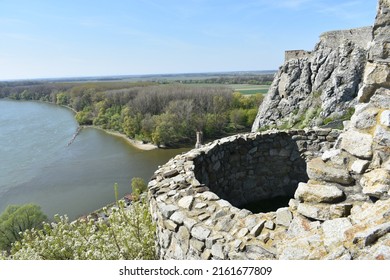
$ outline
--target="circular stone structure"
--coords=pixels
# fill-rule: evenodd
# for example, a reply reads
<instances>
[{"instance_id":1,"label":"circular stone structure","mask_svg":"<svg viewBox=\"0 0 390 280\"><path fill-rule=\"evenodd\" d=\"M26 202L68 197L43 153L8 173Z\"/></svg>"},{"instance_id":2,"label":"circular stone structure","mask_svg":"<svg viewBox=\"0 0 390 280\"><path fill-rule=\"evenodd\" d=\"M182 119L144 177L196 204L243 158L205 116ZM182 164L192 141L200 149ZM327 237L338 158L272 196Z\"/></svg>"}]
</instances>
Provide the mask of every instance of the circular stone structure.
<instances>
[{"instance_id":1,"label":"circular stone structure","mask_svg":"<svg viewBox=\"0 0 390 280\"><path fill-rule=\"evenodd\" d=\"M322 152L333 147L341 131L326 129L313 129L241 134L217 140L202 147L177 156L156 171L149 185L149 199L152 216L156 224L157 246L160 259L274 259L276 254L272 241L273 237L287 228L293 219L287 204L270 212L253 213L247 209L246 205L260 205L276 197L293 197L299 182L306 182L308 178L306 172L306 161L314 157L320 156Z\"/></svg>"}]
</instances>

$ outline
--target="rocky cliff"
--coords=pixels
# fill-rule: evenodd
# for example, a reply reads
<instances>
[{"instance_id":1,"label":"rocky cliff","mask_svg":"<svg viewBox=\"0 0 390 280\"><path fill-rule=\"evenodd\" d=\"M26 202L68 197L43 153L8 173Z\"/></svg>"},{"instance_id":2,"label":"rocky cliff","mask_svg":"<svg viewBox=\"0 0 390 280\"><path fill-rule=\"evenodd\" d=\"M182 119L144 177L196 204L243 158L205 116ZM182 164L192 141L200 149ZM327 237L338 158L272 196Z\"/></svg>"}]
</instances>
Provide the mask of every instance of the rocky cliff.
<instances>
[{"instance_id":1,"label":"rocky cliff","mask_svg":"<svg viewBox=\"0 0 390 280\"><path fill-rule=\"evenodd\" d=\"M348 30L334 31L324 33L320 36L320 40L313 52L301 51L286 51L285 62L280 68L276 75L267 95L259 110L257 117L251 131L264 130L271 128L301 128L309 126L323 125L333 121L350 118L353 111L351 108L357 103L357 96L362 80L369 44L372 39L372 27L366 27Z\"/></svg>"}]
</instances>

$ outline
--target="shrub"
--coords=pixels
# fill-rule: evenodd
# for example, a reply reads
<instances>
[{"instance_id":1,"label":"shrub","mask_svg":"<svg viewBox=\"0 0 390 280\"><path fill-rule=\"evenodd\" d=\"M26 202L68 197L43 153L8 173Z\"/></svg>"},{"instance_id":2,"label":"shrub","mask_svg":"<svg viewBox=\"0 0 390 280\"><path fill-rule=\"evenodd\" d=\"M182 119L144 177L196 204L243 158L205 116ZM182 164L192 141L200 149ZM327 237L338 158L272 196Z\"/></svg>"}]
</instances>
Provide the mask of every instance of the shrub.
<instances>
[{"instance_id":1,"label":"shrub","mask_svg":"<svg viewBox=\"0 0 390 280\"><path fill-rule=\"evenodd\" d=\"M148 210L148 204L145 196L141 196L140 200L126 207L124 201L120 200L117 205L109 209L105 208L104 211L107 218L100 217L96 220L91 218L77 220L71 223L66 216L56 216L54 222L50 223L44 223L43 229L33 229L25 231L22 239L13 245L11 251L11 255L6 258L10 259L37 260L41 259L46 260L107 260L130 259L156 259L155 240L155 228Z\"/></svg>"}]
</instances>

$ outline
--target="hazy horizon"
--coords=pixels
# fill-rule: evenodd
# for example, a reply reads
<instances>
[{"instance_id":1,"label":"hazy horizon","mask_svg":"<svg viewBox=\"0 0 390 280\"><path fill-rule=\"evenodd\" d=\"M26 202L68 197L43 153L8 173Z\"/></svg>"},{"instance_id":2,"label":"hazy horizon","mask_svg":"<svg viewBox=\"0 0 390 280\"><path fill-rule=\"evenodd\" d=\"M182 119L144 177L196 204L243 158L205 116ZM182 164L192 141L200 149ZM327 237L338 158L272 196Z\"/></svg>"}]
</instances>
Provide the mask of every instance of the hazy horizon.
<instances>
[{"instance_id":1,"label":"hazy horizon","mask_svg":"<svg viewBox=\"0 0 390 280\"><path fill-rule=\"evenodd\" d=\"M142 79L162 77L160 78L169 77L192 76L190 75L199 76L206 79L207 75L213 76L213 74L217 75L240 74L252 74L258 73L265 74L269 73L272 74L277 72L277 69L274 70L256 70L226 71L204 72L182 73L162 73L140 74L132 74L128 75L126 74L112 75L90 76L76 76L54 77L41 77L29 79L24 78L16 79L6 79L4 80L0 78L0 82L7 82L30 81L57 81L66 80L70 81L75 80L108 80L106 81L115 80L119 80L129 78L133 78L135 81L138 78Z\"/></svg>"}]
</instances>

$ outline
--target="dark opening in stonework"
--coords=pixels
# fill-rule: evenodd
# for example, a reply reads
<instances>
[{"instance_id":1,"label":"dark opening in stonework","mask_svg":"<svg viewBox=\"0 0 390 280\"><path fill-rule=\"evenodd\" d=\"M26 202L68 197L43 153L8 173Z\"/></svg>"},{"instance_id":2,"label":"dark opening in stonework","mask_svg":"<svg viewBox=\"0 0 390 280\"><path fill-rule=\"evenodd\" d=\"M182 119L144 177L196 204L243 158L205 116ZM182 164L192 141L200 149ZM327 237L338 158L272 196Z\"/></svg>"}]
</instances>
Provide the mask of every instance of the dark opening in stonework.
<instances>
[{"instance_id":1,"label":"dark opening in stonework","mask_svg":"<svg viewBox=\"0 0 390 280\"><path fill-rule=\"evenodd\" d=\"M242 208L249 210L253 213L265 213L275 211L280 208L288 206L288 204L292 196L280 196L276 197L270 198L264 200L256 201L245 205L241 205L241 209Z\"/></svg>"},{"instance_id":2,"label":"dark opening in stonework","mask_svg":"<svg viewBox=\"0 0 390 280\"><path fill-rule=\"evenodd\" d=\"M288 133L281 132L273 134L257 135L256 138L246 140L241 138L215 146L214 148L194 160L195 168L195 176L200 182L206 185L221 198L227 200L235 207L248 209L254 213L275 211L279 208L288 206L289 199L293 197L299 182L304 182L308 180L306 169L306 161L301 157L302 150Z\"/></svg>"}]
</instances>

